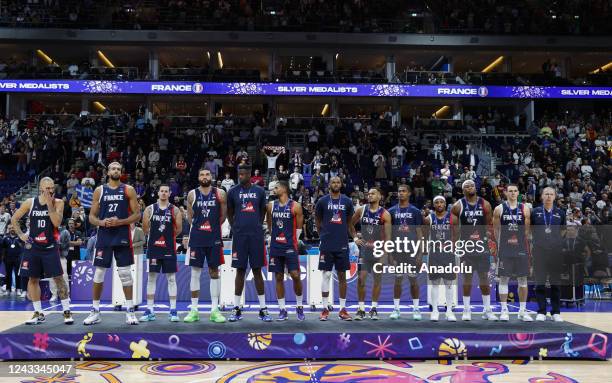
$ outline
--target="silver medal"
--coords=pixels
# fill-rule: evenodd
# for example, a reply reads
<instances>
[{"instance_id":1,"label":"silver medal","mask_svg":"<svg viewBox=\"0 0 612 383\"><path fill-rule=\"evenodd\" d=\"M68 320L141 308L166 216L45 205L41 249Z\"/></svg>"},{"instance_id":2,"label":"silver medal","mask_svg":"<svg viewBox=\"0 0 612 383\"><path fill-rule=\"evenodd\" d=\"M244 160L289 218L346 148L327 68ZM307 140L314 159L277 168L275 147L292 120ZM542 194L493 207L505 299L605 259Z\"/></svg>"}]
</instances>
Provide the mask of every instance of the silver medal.
<instances>
[{"instance_id":1,"label":"silver medal","mask_svg":"<svg viewBox=\"0 0 612 383\"><path fill-rule=\"evenodd\" d=\"M545 229L545 233L550 234L552 231L550 227L546 227Z\"/></svg>"},{"instance_id":2,"label":"silver medal","mask_svg":"<svg viewBox=\"0 0 612 383\"><path fill-rule=\"evenodd\" d=\"M281 229L282 229L284 225L282 220L277 220L277 222L276 223L278 228Z\"/></svg>"}]
</instances>

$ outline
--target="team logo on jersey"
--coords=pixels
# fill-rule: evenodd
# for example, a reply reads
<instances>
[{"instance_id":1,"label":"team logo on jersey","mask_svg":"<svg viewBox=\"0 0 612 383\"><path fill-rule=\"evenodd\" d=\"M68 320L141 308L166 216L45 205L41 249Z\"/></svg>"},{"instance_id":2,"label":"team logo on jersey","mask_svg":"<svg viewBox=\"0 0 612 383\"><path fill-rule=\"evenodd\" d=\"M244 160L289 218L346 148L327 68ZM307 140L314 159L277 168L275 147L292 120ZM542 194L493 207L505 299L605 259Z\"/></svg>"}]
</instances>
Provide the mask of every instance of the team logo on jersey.
<instances>
[{"instance_id":1,"label":"team logo on jersey","mask_svg":"<svg viewBox=\"0 0 612 383\"><path fill-rule=\"evenodd\" d=\"M47 237L46 236L44 232L43 232L34 238L34 240L35 242L40 243L48 243Z\"/></svg>"},{"instance_id":2,"label":"team logo on jersey","mask_svg":"<svg viewBox=\"0 0 612 383\"><path fill-rule=\"evenodd\" d=\"M232 255L232 260L238 260L238 254L237 252L233 252Z\"/></svg>"},{"instance_id":3,"label":"team logo on jersey","mask_svg":"<svg viewBox=\"0 0 612 383\"><path fill-rule=\"evenodd\" d=\"M276 223L278 228L281 229L283 228L284 224L282 220L277 220Z\"/></svg>"},{"instance_id":4,"label":"team logo on jersey","mask_svg":"<svg viewBox=\"0 0 612 383\"><path fill-rule=\"evenodd\" d=\"M275 259L274 257L270 257L270 261L269 265L271 266L275 266Z\"/></svg>"},{"instance_id":5,"label":"team logo on jersey","mask_svg":"<svg viewBox=\"0 0 612 383\"><path fill-rule=\"evenodd\" d=\"M252 202L247 202L242 204L242 208L241 211L243 212L247 212L252 213L250 212L255 212L255 210Z\"/></svg>"},{"instance_id":6,"label":"team logo on jersey","mask_svg":"<svg viewBox=\"0 0 612 383\"><path fill-rule=\"evenodd\" d=\"M470 235L470 239L473 240L480 240L480 233L476 232L474 232Z\"/></svg>"},{"instance_id":7,"label":"team logo on jersey","mask_svg":"<svg viewBox=\"0 0 612 383\"><path fill-rule=\"evenodd\" d=\"M407 225L400 225L398 231L400 232L407 233L411 231L409 226Z\"/></svg>"},{"instance_id":8,"label":"team logo on jersey","mask_svg":"<svg viewBox=\"0 0 612 383\"><path fill-rule=\"evenodd\" d=\"M165 247L166 245L166 241L164 236L162 236L154 242L154 245L158 247Z\"/></svg>"},{"instance_id":9,"label":"team logo on jersey","mask_svg":"<svg viewBox=\"0 0 612 383\"><path fill-rule=\"evenodd\" d=\"M284 234L285 233L281 233L275 238L276 242L280 243L285 244L287 243L287 239Z\"/></svg>"},{"instance_id":10,"label":"team logo on jersey","mask_svg":"<svg viewBox=\"0 0 612 383\"><path fill-rule=\"evenodd\" d=\"M25 259L22 263L22 264L21 268L27 270L29 265L29 262L26 260Z\"/></svg>"},{"instance_id":11,"label":"team logo on jersey","mask_svg":"<svg viewBox=\"0 0 612 383\"><path fill-rule=\"evenodd\" d=\"M192 250L190 253L190 259L196 259L196 252Z\"/></svg>"},{"instance_id":12,"label":"team logo on jersey","mask_svg":"<svg viewBox=\"0 0 612 383\"><path fill-rule=\"evenodd\" d=\"M100 250L96 253L96 258L99 259L103 259L103 252L104 251Z\"/></svg>"},{"instance_id":13,"label":"team logo on jersey","mask_svg":"<svg viewBox=\"0 0 612 383\"><path fill-rule=\"evenodd\" d=\"M331 223L336 224L342 224L342 217L339 213L335 213L332 217L330 221Z\"/></svg>"},{"instance_id":14,"label":"team logo on jersey","mask_svg":"<svg viewBox=\"0 0 612 383\"><path fill-rule=\"evenodd\" d=\"M198 230L203 231L210 232L212 231L212 227L209 221L205 221L207 222L202 223L198 229Z\"/></svg>"}]
</instances>

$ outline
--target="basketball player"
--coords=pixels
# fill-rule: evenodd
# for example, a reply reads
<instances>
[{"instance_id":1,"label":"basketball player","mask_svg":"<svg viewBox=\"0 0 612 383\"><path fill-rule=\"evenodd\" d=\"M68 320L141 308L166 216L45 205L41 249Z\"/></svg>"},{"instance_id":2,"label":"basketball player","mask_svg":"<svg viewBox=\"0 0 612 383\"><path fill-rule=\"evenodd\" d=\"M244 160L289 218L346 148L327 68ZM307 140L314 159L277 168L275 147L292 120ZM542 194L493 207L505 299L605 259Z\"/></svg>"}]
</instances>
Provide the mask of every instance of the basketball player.
<instances>
[{"instance_id":1,"label":"basketball player","mask_svg":"<svg viewBox=\"0 0 612 383\"><path fill-rule=\"evenodd\" d=\"M323 309L319 320L326 321L332 308L329 301L329 292L333 268L336 269L339 286L339 298L340 304L339 319L349 321L353 319L346 309L346 297L347 289L346 272L350 267L348 244L349 235L355 239L355 226L348 224L354 213L353 201L345 195L340 193L342 182L340 178L336 176L330 179L329 186L330 193L318 199L315 209L315 219L317 230L320 235L320 257L318 269L322 271L322 291Z\"/></svg>"},{"instance_id":2,"label":"basketball player","mask_svg":"<svg viewBox=\"0 0 612 383\"><path fill-rule=\"evenodd\" d=\"M560 259L566 230L566 215L564 210L554 205L556 193L554 188L546 187L541 194L543 205L532 210L531 215L531 227L533 235L533 248L534 270L536 285L536 296L538 304L538 313L535 321L546 321L546 282L548 277L550 283L551 299L550 297L552 319L556 322L563 322L560 312L560 276L563 270L562 266L564 260Z\"/></svg>"},{"instance_id":3,"label":"basketball player","mask_svg":"<svg viewBox=\"0 0 612 383\"><path fill-rule=\"evenodd\" d=\"M265 299L264 282L261 268L267 265L263 222L266 212L266 198L264 188L251 183L251 168L247 165L240 165L238 169L239 177L239 184L230 189L227 199L228 218L233 229L232 250L232 267L236 269L235 285L234 308L228 321L233 322L242 319L242 313L240 307L247 267L251 267L259 302L259 318L266 323L272 321L267 309Z\"/></svg>"},{"instance_id":4,"label":"basketball player","mask_svg":"<svg viewBox=\"0 0 612 383\"><path fill-rule=\"evenodd\" d=\"M191 278L190 282L191 296L191 310L183 320L188 323L199 321L199 313L198 309L200 290L200 276L206 259L210 278L211 310L209 321L216 323L224 323L226 319L219 310L220 289L219 266L225 263L223 255L222 225L226 218L227 211L226 194L224 190L212 186L213 177L209 169L200 169L198 176L199 187L189 192L187 198L187 217L191 224L188 244L189 248L186 263L191 266Z\"/></svg>"},{"instance_id":5,"label":"basketball player","mask_svg":"<svg viewBox=\"0 0 612 383\"><path fill-rule=\"evenodd\" d=\"M25 200L12 216L11 224L19 238L26 244L24 254L18 275L28 277L28 284L27 288L29 296L33 303L34 311L33 317L25 322L29 325L36 325L45 321L45 317L42 311L40 283L40 278L52 278L56 284L58 293L62 306L65 324L73 324L74 320L71 314L67 285L63 277L64 271L60 260L59 245L59 233L58 228L62 220L64 205L63 201L54 197L55 185L53 179L44 176L39 183L39 196ZM19 221L25 214L29 217L28 234L22 233Z\"/></svg>"},{"instance_id":6,"label":"basketball player","mask_svg":"<svg viewBox=\"0 0 612 383\"><path fill-rule=\"evenodd\" d=\"M393 229L393 239L414 241L423 238L422 226L423 222L421 211L410 203L411 187L405 184L400 184L398 187L398 204L389 209L392 221ZM419 300L420 290L417 279L417 273L409 273L408 277L410 284L410 289L413 302L413 319L418 321L422 319L419 307ZM400 300L402 292L403 273L397 273L394 284L394 309L389 318L395 320L400 318ZM417 254L400 254L396 253L392 255L392 260L393 264L398 265L403 263L414 265L417 271L421 266L421 255L419 251Z\"/></svg>"},{"instance_id":7,"label":"basketball player","mask_svg":"<svg viewBox=\"0 0 612 383\"><path fill-rule=\"evenodd\" d=\"M451 222L451 214L447 211L445 198L439 195L433 198L434 211L424 218L424 224L429 226L429 240L436 241L429 253L429 266L443 266L454 265L455 261L455 256L453 252L444 252L445 242L452 239ZM439 321L438 303L439 287L442 283L445 287L446 309L446 317L447 321L455 322L457 320L452 310L453 296L453 282L456 278L456 273L429 273L428 278L432 284L431 303L432 306L431 321Z\"/></svg>"},{"instance_id":8,"label":"basketball player","mask_svg":"<svg viewBox=\"0 0 612 383\"><path fill-rule=\"evenodd\" d=\"M498 251L498 262L497 271L499 278L499 295L502 309L499 319L503 321L509 321L509 313L507 303L509 278L516 276L518 281L519 303L520 307L518 316L522 321L529 322L533 321L532 317L526 313L526 302L528 294L528 277L530 273L530 267L529 250L527 241L530 224L530 208L518 202L518 187L513 184L509 184L506 189L506 201L496 207L493 216L493 222Z\"/></svg>"},{"instance_id":9,"label":"basketball player","mask_svg":"<svg viewBox=\"0 0 612 383\"><path fill-rule=\"evenodd\" d=\"M374 241L382 240L387 241L391 239L391 217L388 211L379 205L382 197L381 191L376 188L371 188L368 192L368 205L360 206L355 212L352 218L352 225L361 224L361 238L357 238L355 241L360 248L360 254L358 268L358 297L359 307L354 319L360 321L366 318L365 307L366 282L368 273L373 274L372 299L372 305L368 315L371 320L378 320L377 305L380 294L382 277L381 273L373 273L374 266L376 263L387 264L386 257L375 257L373 251L374 245Z\"/></svg>"},{"instance_id":10,"label":"basketball player","mask_svg":"<svg viewBox=\"0 0 612 383\"><path fill-rule=\"evenodd\" d=\"M94 265L95 269L93 281L93 307L89 315L84 321L84 325L98 324L101 320L99 308L105 274L107 269L111 267L113 258L115 259L126 300L127 311L126 316L126 323L132 325L138 325L138 320L135 315L132 299L132 283L131 266L134 262L130 225L140 220L141 215L136 193L133 187L122 183L120 179L122 166L119 162L111 162L108 167L108 182L96 188L93 195L89 218L91 225L98 226L95 247Z\"/></svg>"},{"instance_id":11,"label":"basketball player","mask_svg":"<svg viewBox=\"0 0 612 383\"><path fill-rule=\"evenodd\" d=\"M147 309L139 321L144 322L152 321L156 319L154 311L154 299L158 274L161 272L166 274L170 304L169 321L178 323L179 319L176 307L177 291L176 274L178 270L176 250L176 237L182 230L182 215L179 208L169 203L170 189L168 184L161 184L158 189L158 201L145 209L142 223L144 233L148 236L147 243L148 274L147 289Z\"/></svg>"},{"instance_id":12,"label":"basketball player","mask_svg":"<svg viewBox=\"0 0 612 383\"><path fill-rule=\"evenodd\" d=\"M493 238L492 225L492 211L490 203L477 195L474 180L465 180L462 185L464 197L455 203L451 210L452 217L451 221L454 238L464 241L483 241L485 251L463 256L460 260L466 266L471 266L478 276L484 307L483 320L497 320L491 309L490 287L488 280L488 273L491 265L490 258L490 252L487 245L489 240ZM461 320L467 321L471 320L470 296L472 287L473 273L464 273L463 280L463 300L464 308Z\"/></svg>"},{"instance_id":13,"label":"basketball player","mask_svg":"<svg viewBox=\"0 0 612 383\"><path fill-rule=\"evenodd\" d=\"M289 184L285 181L279 181L274 188L275 194L278 199L269 203L267 207L266 221L270 235L270 259L268 271L275 273L277 299L279 303L279 310L278 321L284 321L288 319L288 315L285 304L284 277L286 268L292 280L296 299L296 314L299 321L304 321L302 286L300 274L298 243L302 231L303 221L302 206L289 198Z\"/></svg>"}]
</instances>

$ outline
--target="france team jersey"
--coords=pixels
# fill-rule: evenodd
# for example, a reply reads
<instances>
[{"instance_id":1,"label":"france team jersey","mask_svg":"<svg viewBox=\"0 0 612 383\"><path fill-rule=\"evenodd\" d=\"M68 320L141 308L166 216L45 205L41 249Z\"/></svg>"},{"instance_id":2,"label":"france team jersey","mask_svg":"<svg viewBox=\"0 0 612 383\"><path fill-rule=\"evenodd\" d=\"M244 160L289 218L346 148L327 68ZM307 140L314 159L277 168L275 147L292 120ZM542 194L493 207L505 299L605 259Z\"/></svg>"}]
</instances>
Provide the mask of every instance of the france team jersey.
<instances>
[{"instance_id":1,"label":"france team jersey","mask_svg":"<svg viewBox=\"0 0 612 383\"><path fill-rule=\"evenodd\" d=\"M417 238L416 228L422 225L423 221L421 212L419 209L412 205L406 207L402 207L398 204L388 209L391 216L391 220L393 227L393 235L392 239L399 238L406 238L410 240L416 240Z\"/></svg>"},{"instance_id":2,"label":"france team jersey","mask_svg":"<svg viewBox=\"0 0 612 383\"><path fill-rule=\"evenodd\" d=\"M193 213L192 221L189 238L189 247L192 248L218 246L222 245L222 235L221 230L222 222L220 222L221 216L219 192L216 188L212 187L209 193L205 196L197 187L194 191L194 200L192 205Z\"/></svg>"},{"instance_id":3,"label":"france team jersey","mask_svg":"<svg viewBox=\"0 0 612 383\"><path fill-rule=\"evenodd\" d=\"M348 248L348 226L354 213L354 207L351 199L341 193L339 199L333 199L329 194L320 198L316 205L316 214L320 219L321 223L320 244L320 250L328 252L331 251L346 251Z\"/></svg>"},{"instance_id":4,"label":"france team jersey","mask_svg":"<svg viewBox=\"0 0 612 383\"><path fill-rule=\"evenodd\" d=\"M102 190L99 201L100 203L99 219L103 220L107 218L116 217L119 219L127 219L131 214L127 192L127 185L121 183L115 190L106 184L102 186ZM110 227L107 228L102 226L98 227L98 232L97 236L96 247L131 246L131 234L129 224L124 226Z\"/></svg>"},{"instance_id":5,"label":"france team jersey","mask_svg":"<svg viewBox=\"0 0 612 383\"><path fill-rule=\"evenodd\" d=\"M517 205L514 209L510 208L509 203L505 202L503 204L503 210L500 219L501 226L500 230L499 251L499 257L525 256L528 254L527 247L527 242L525 234L525 227L524 206L522 203Z\"/></svg>"},{"instance_id":6,"label":"france team jersey","mask_svg":"<svg viewBox=\"0 0 612 383\"><path fill-rule=\"evenodd\" d=\"M45 250L46 249L53 249L59 240L59 231L54 226L49 216L48 205L41 205L38 197L33 197L29 216L29 235L32 240L32 247L35 249Z\"/></svg>"},{"instance_id":7,"label":"france team jersey","mask_svg":"<svg viewBox=\"0 0 612 383\"><path fill-rule=\"evenodd\" d=\"M176 234L174 230L175 217L174 216L174 205L170 204L164 209L161 209L158 203L152 204L152 214L150 218L150 228L147 246L147 258L159 258L176 255L176 241L175 243Z\"/></svg>"},{"instance_id":8,"label":"france team jersey","mask_svg":"<svg viewBox=\"0 0 612 383\"><path fill-rule=\"evenodd\" d=\"M270 244L271 249L284 250L291 249L297 250L298 245L296 233L296 220L292 210L295 202L290 199L285 206L280 206L280 202L277 200L273 202L272 213L272 226Z\"/></svg>"},{"instance_id":9,"label":"france team jersey","mask_svg":"<svg viewBox=\"0 0 612 383\"><path fill-rule=\"evenodd\" d=\"M263 235L263 220L266 209L266 201L265 192L263 188L257 185L253 185L245 189L240 184L231 188L227 197L228 209L233 209L234 215L234 221L232 227L234 237L238 234L254 234Z\"/></svg>"}]
</instances>

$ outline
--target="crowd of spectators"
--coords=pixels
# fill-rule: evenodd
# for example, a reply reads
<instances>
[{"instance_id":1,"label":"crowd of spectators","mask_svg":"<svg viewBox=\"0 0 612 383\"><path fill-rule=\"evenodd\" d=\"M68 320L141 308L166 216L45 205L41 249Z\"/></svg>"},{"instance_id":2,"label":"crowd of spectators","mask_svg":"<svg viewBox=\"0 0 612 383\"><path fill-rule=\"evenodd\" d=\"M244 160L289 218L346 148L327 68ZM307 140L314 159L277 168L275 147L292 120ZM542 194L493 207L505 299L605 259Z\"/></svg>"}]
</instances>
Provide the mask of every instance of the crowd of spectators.
<instances>
[{"instance_id":1,"label":"crowd of spectators","mask_svg":"<svg viewBox=\"0 0 612 383\"><path fill-rule=\"evenodd\" d=\"M547 113L529 126L518 129L509 117L494 110L480 114L465 113L464 121L449 128L444 121L426 124L424 119L418 119L413 126L392 126L389 112L350 119L289 119L269 120L260 115L243 118L229 116L208 120L196 117L176 118L157 116L149 120L140 115L123 112L98 116L84 115L77 118L70 132L62 131L65 117L47 117L2 121L2 148L9 148L1 163L12 164L19 171L38 173L46 164L53 164L48 174L56 181L56 195L65 199L65 227L73 235L69 247L84 247L87 239L93 233L87 221L88 210L76 192L78 185L92 190L106 181L106 164L116 159L124 165L122 181L134 186L142 209L157 199L157 188L162 182L170 184L172 202L184 210L187 191L196 186L197 174L201 167L209 168L218 186L227 190L237 183L237 166L244 162L253 167L253 182L266 188L270 198L274 199L274 184L281 179L289 182L293 198L304 206L305 217L304 240L315 240L318 236L314 222L314 206L318 198L325 194L330 177L337 176L343 180L343 191L358 205L366 203L367 190L375 185L383 191L383 205L389 207L397 203L397 183L406 183L412 186L412 204L427 211L434 196L443 194L449 205L462 197L461 183L469 178L475 181L480 194L494 206L502 202L504 188L511 182L518 185L521 201L533 205L539 204L539 194L544 187L552 185L558 193L558 205L567 210L570 224L576 228L568 234L573 246L588 235L591 266L596 270L606 270L608 263L610 218L612 211L612 151L610 110L591 115ZM479 170L481 161L475 143L464 136L470 132L481 135L486 147L498 158L497 168L488 174ZM13 194L2 201L0 210L0 236L7 236L7 225L2 225L20 204ZM303 147L287 146L287 133L300 134L306 139ZM514 131L501 138L490 134ZM429 132L435 132L433 144Z\"/></svg>"},{"instance_id":2,"label":"crowd of spectators","mask_svg":"<svg viewBox=\"0 0 612 383\"><path fill-rule=\"evenodd\" d=\"M131 1L106 0L102 2L65 0L11 0L1 2L0 15L0 25L14 27L48 27L120 29L215 30L323 31L333 32L392 33L451 33L601 35L610 34L610 2L605 0L548 1L544 0L455 0L451 1L395 0L355 0L342 2L317 0L264 1L248 0L191 0Z\"/></svg>"}]
</instances>

